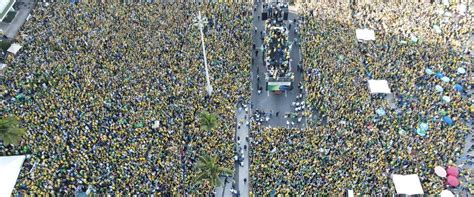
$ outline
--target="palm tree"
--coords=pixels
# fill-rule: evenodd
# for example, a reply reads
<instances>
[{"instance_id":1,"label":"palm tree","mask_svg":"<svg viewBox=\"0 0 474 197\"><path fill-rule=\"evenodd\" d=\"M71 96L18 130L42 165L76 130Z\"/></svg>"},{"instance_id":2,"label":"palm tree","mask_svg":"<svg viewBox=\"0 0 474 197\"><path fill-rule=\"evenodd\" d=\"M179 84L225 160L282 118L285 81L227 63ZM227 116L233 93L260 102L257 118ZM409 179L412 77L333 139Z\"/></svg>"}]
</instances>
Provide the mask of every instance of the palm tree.
<instances>
[{"instance_id":1,"label":"palm tree","mask_svg":"<svg viewBox=\"0 0 474 197\"><path fill-rule=\"evenodd\" d=\"M207 131L209 132L214 128L218 127L219 126L218 117L217 115L213 113L203 112L199 114L201 115L200 116L199 120L202 128Z\"/></svg>"},{"instance_id":2,"label":"palm tree","mask_svg":"<svg viewBox=\"0 0 474 197\"><path fill-rule=\"evenodd\" d=\"M16 145L17 145L21 137L21 136L25 134L25 129L23 128L19 128L19 123L17 119L13 117L9 117L5 118L1 118L0 121L0 140L2 140L5 145L11 144Z\"/></svg>"},{"instance_id":3,"label":"palm tree","mask_svg":"<svg viewBox=\"0 0 474 197\"><path fill-rule=\"evenodd\" d=\"M216 187L222 184L220 180L220 176L228 176L232 174L232 170L218 166L218 160L216 156L213 156L205 155L203 156L199 156L199 159L195 167L197 168L198 172L198 173L195 180L196 184L201 184L205 181L209 182L210 185L215 188ZM227 182L225 182L223 188L223 193L221 194L224 194L225 188Z\"/></svg>"}]
</instances>

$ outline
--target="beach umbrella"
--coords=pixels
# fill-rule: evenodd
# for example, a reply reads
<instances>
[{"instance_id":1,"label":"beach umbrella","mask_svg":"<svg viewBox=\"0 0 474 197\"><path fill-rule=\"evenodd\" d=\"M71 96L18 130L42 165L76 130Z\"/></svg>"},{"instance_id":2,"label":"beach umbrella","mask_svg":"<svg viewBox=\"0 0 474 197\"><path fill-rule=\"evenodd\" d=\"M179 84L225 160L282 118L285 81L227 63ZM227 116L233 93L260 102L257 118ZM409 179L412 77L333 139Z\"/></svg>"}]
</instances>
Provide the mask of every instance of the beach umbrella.
<instances>
[{"instance_id":1,"label":"beach umbrella","mask_svg":"<svg viewBox=\"0 0 474 197\"><path fill-rule=\"evenodd\" d=\"M450 80L450 78L445 76L440 79L444 82L449 82Z\"/></svg>"},{"instance_id":2,"label":"beach umbrella","mask_svg":"<svg viewBox=\"0 0 474 197\"><path fill-rule=\"evenodd\" d=\"M443 177L443 178L447 176L447 172L446 171L443 167L439 166L436 166L434 169L435 174L439 176L439 177Z\"/></svg>"},{"instance_id":3,"label":"beach umbrella","mask_svg":"<svg viewBox=\"0 0 474 197\"><path fill-rule=\"evenodd\" d=\"M447 178L447 183L449 186L456 187L460 184L460 182L457 177L449 175Z\"/></svg>"},{"instance_id":4,"label":"beach umbrella","mask_svg":"<svg viewBox=\"0 0 474 197\"><path fill-rule=\"evenodd\" d=\"M428 68L426 68L425 71L425 73L429 75L433 74L433 73L432 69Z\"/></svg>"},{"instance_id":5,"label":"beach umbrella","mask_svg":"<svg viewBox=\"0 0 474 197\"><path fill-rule=\"evenodd\" d=\"M429 129L429 127L427 123L420 123L419 127L420 129L425 131Z\"/></svg>"},{"instance_id":6,"label":"beach umbrella","mask_svg":"<svg viewBox=\"0 0 474 197\"><path fill-rule=\"evenodd\" d=\"M444 122L450 126L453 125L454 122L453 121L449 116L444 116L443 119Z\"/></svg>"},{"instance_id":7,"label":"beach umbrella","mask_svg":"<svg viewBox=\"0 0 474 197\"><path fill-rule=\"evenodd\" d=\"M384 116L386 113L384 109L380 108L376 110L376 113L380 116Z\"/></svg>"},{"instance_id":8,"label":"beach umbrella","mask_svg":"<svg viewBox=\"0 0 474 197\"><path fill-rule=\"evenodd\" d=\"M426 136L426 131L424 131L419 128L417 130L416 128L416 133L419 135L423 137Z\"/></svg>"},{"instance_id":9,"label":"beach umbrella","mask_svg":"<svg viewBox=\"0 0 474 197\"><path fill-rule=\"evenodd\" d=\"M420 123L417 129L416 128L416 133L421 136L423 137L426 136L427 132L425 131L427 131L429 127L427 123Z\"/></svg>"},{"instance_id":10,"label":"beach umbrella","mask_svg":"<svg viewBox=\"0 0 474 197\"><path fill-rule=\"evenodd\" d=\"M403 129L399 129L399 134L402 135L406 135L407 133L407 131Z\"/></svg>"},{"instance_id":11,"label":"beach umbrella","mask_svg":"<svg viewBox=\"0 0 474 197\"><path fill-rule=\"evenodd\" d=\"M159 126L159 121L156 120L156 122L155 120L152 126L152 129L157 129Z\"/></svg>"},{"instance_id":12,"label":"beach umbrella","mask_svg":"<svg viewBox=\"0 0 474 197\"><path fill-rule=\"evenodd\" d=\"M26 96L22 93L21 93L17 95L16 98L17 99L24 99L25 97Z\"/></svg>"},{"instance_id":13,"label":"beach umbrella","mask_svg":"<svg viewBox=\"0 0 474 197\"><path fill-rule=\"evenodd\" d=\"M465 74L466 72L466 70L464 68L460 67L457 69L457 72L460 74Z\"/></svg>"},{"instance_id":14,"label":"beach umbrella","mask_svg":"<svg viewBox=\"0 0 474 197\"><path fill-rule=\"evenodd\" d=\"M441 116L443 116L447 115L447 112L443 109L442 108L439 112Z\"/></svg>"},{"instance_id":15,"label":"beach umbrella","mask_svg":"<svg viewBox=\"0 0 474 197\"><path fill-rule=\"evenodd\" d=\"M136 128L141 128L145 125L144 124L143 122L138 122L140 123L137 123L133 126Z\"/></svg>"},{"instance_id":16,"label":"beach umbrella","mask_svg":"<svg viewBox=\"0 0 474 197\"><path fill-rule=\"evenodd\" d=\"M340 61L344 60L344 56L342 55L338 55L338 60Z\"/></svg>"},{"instance_id":17,"label":"beach umbrella","mask_svg":"<svg viewBox=\"0 0 474 197\"><path fill-rule=\"evenodd\" d=\"M459 173L459 171L457 167L453 166L449 166L446 171L449 177L450 176L458 177Z\"/></svg>"},{"instance_id":18,"label":"beach umbrella","mask_svg":"<svg viewBox=\"0 0 474 197\"><path fill-rule=\"evenodd\" d=\"M455 196L451 191L447 190L443 190L440 194L441 197L455 197Z\"/></svg>"},{"instance_id":19,"label":"beach umbrella","mask_svg":"<svg viewBox=\"0 0 474 197\"><path fill-rule=\"evenodd\" d=\"M463 89L463 88L460 84L456 84L455 86L454 84L454 89L457 91L461 92Z\"/></svg>"},{"instance_id":20,"label":"beach umbrella","mask_svg":"<svg viewBox=\"0 0 474 197\"><path fill-rule=\"evenodd\" d=\"M441 79L443 76L444 78L444 74L438 71L438 73L437 71L435 75L437 75L435 76Z\"/></svg>"},{"instance_id":21,"label":"beach umbrella","mask_svg":"<svg viewBox=\"0 0 474 197\"><path fill-rule=\"evenodd\" d=\"M444 90L442 86L438 85L435 86L436 91L441 92L445 91Z\"/></svg>"},{"instance_id":22,"label":"beach umbrella","mask_svg":"<svg viewBox=\"0 0 474 197\"><path fill-rule=\"evenodd\" d=\"M442 99L443 101L449 103L451 100L452 99L448 96L443 96Z\"/></svg>"},{"instance_id":23,"label":"beach umbrella","mask_svg":"<svg viewBox=\"0 0 474 197\"><path fill-rule=\"evenodd\" d=\"M442 33L441 29L439 25L434 25L433 28L435 32L439 34Z\"/></svg>"}]
</instances>

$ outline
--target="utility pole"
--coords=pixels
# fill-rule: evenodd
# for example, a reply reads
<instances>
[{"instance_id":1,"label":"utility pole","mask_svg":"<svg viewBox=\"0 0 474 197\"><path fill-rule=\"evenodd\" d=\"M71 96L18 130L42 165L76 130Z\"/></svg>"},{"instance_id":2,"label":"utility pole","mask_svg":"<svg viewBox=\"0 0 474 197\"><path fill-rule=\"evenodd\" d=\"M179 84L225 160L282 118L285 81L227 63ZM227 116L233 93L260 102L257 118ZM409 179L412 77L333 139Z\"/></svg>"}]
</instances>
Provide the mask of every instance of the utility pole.
<instances>
[{"instance_id":1,"label":"utility pole","mask_svg":"<svg viewBox=\"0 0 474 197\"><path fill-rule=\"evenodd\" d=\"M205 68L206 82L207 83L206 88L207 91L209 96L211 96L213 91L212 87L210 83L208 67L207 61L207 57L206 55L204 39L203 28L205 24L206 22L207 24L207 19L201 17L201 12L199 11L197 20L195 24L196 26L197 24L200 30L200 31L202 46L203 53L204 59Z\"/></svg>"}]
</instances>

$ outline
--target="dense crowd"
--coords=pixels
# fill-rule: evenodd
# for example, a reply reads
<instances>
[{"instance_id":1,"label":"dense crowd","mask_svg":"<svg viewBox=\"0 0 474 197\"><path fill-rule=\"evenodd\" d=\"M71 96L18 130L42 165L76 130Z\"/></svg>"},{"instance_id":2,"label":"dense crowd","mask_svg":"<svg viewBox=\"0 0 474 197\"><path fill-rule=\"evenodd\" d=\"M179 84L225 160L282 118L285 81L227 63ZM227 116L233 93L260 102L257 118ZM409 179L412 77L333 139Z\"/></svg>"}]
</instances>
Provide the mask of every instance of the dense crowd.
<instances>
[{"instance_id":1,"label":"dense crowd","mask_svg":"<svg viewBox=\"0 0 474 197\"><path fill-rule=\"evenodd\" d=\"M20 34L18 41L23 47L20 53L10 62L2 82L6 89L2 94L3 103L0 116L16 115L27 129L27 133L18 147L6 146L7 154L31 154L31 158L26 160L16 187L17 192L28 194L40 194L72 195L77 190L90 188L98 193L175 195L184 188L193 193L211 192L212 188L208 185L197 186L193 182L196 173L193 167L198 155L205 153L218 156L220 165L232 169L233 143L235 128L235 104L248 98L251 39L251 7L243 4L194 4L190 3L121 5L117 4L94 5L90 4L38 4ZM205 87L203 59L199 29L193 24L199 9L208 21L204 30L213 94L208 97ZM211 132L203 131L198 123L198 114L204 111L215 113L220 117L221 126Z\"/></svg>"},{"instance_id":2,"label":"dense crowd","mask_svg":"<svg viewBox=\"0 0 474 197\"><path fill-rule=\"evenodd\" d=\"M468 45L474 21L471 13L461 14L456 6L447 7L440 5L410 3L349 6L319 3L302 11L304 20L301 25L302 53L304 57L304 81L306 88L306 103L311 114L309 119L316 119L304 130L254 127L253 136L251 173L253 177L252 186L257 194L280 193L285 192L313 194L342 194L345 190L352 189L359 194L387 194L396 192L390 174L418 174L426 194L438 194L445 188L443 179L434 174L433 167L452 165L462 148L465 136L473 128L468 128L466 122L469 118L469 99L466 91L469 87L468 75L461 70L471 69L472 46ZM367 82L370 79L386 79L393 93L392 97L369 93ZM376 41L360 41L356 40L355 30L364 27L375 30ZM419 132L422 124L428 126L426 133ZM450 124L443 120L446 116L455 122Z\"/></svg>"}]
</instances>

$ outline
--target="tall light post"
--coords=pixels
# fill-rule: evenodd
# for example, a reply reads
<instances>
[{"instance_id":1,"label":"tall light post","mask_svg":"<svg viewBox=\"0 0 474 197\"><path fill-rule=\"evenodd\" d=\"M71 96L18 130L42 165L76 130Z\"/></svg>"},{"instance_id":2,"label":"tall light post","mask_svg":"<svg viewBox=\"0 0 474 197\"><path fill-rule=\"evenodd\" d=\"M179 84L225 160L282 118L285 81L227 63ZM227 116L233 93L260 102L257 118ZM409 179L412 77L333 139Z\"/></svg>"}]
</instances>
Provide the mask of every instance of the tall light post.
<instances>
[{"instance_id":1,"label":"tall light post","mask_svg":"<svg viewBox=\"0 0 474 197\"><path fill-rule=\"evenodd\" d=\"M207 19L204 17L203 19L201 16L201 12L199 11L197 20L194 20L196 25L199 27L200 31L202 46L203 53L204 59L205 70L206 80L207 86L206 84L206 89L210 97L213 91L212 87L210 83L209 74L208 68L207 59L205 48L204 38L203 29L204 25L207 23Z\"/></svg>"}]
</instances>

